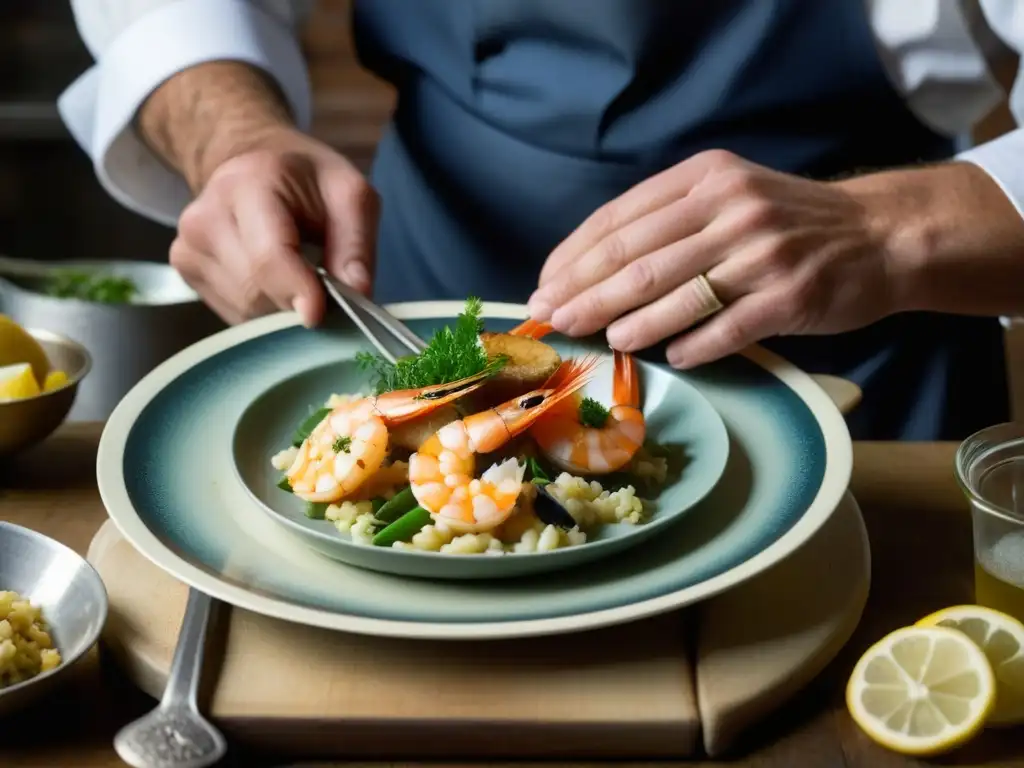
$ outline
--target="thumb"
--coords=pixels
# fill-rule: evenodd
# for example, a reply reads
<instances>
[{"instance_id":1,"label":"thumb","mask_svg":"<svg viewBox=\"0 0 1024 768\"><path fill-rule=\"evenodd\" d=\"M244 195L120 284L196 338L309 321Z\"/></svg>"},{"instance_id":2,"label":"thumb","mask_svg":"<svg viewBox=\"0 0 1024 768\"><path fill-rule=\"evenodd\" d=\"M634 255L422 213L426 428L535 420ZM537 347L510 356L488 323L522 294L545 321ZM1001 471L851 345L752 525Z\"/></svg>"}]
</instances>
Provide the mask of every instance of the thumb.
<instances>
[{"instance_id":1,"label":"thumb","mask_svg":"<svg viewBox=\"0 0 1024 768\"><path fill-rule=\"evenodd\" d=\"M327 271L354 289L366 295L371 293L375 263L380 202L377 193L361 173L346 162L344 167L336 168L324 174L321 180L321 192L324 203L324 266Z\"/></svg>"}]
</instances>

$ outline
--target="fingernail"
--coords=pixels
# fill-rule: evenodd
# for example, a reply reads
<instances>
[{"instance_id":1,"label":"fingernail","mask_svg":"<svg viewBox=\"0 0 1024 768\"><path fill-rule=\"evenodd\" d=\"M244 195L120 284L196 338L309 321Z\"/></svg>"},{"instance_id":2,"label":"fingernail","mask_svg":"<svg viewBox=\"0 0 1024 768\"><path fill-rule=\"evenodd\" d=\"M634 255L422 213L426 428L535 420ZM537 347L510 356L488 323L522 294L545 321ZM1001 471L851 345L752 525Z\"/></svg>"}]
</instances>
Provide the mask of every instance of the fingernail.
<instances>
[{"instance_id":1,"label":"fingernail","mask_svg":"<svg viewBox=\"0 0 1024 768\"><path fill-rule=\"evenodd\" d=\"M549 321L551 314L551 309L542 296L535 293L530 298L527 305L530 317L535 320L540 321Z\"/></svg>"},{"instance_id":2,"label":"fingernail","mask_svg":"<svg viewBox=\"0 0 1024 768\"><path fill-rule=\"evenodd\" d=\"M549 322L556 330L562 333L567 333L571 332L576 324L576 317L571 309L564 308L560 308L552 314Z\"/></svg>"},{"instance_id":3,"label":"fingernail","mask_svg":"<svg viewBox=\"0 0 1024 768\"><path fill-rule=\"evenodd\" d=\"M357 261L353 261L348 263L343 272L346 281L354 288L363 291L369 288L371 280L370 275L366 267L362 262Z\"/></svg>"},{"instance_id":4,"label":"fingernail","mask_svg":"<svg viewBox=\"0 0 1024 768\"><path fill-rule=\"evenodd\" d=\"M606 332L606 339L608 343L612 348L621 352L630 352L634 351L631 347L631 339L628 333L628 329L624 329L620 326L614 324L609 326Z\"/></svg>"},{"instance_id":5,"label":"fingernail","mask_svg":"<svg viewBox=\"0 0 1024 768\"><path fill-rule=\"evenodd\" d=\"M680 352L669 348L666 352L666 359L669 365L674 368L681 368L685 363L685 356Z\"/></svg>"},{"instance_id":6,"label":"fingernail","mask_svg":"<svg viewBox=\"0 0 1024 768\"><path fill-rule=\"evenodd\" d=\"M307 328L312 327L311 313L308 300L301 296L293 298L292 305L293 309L299 317L303 325Z\"/></svg>"}]
</instances>

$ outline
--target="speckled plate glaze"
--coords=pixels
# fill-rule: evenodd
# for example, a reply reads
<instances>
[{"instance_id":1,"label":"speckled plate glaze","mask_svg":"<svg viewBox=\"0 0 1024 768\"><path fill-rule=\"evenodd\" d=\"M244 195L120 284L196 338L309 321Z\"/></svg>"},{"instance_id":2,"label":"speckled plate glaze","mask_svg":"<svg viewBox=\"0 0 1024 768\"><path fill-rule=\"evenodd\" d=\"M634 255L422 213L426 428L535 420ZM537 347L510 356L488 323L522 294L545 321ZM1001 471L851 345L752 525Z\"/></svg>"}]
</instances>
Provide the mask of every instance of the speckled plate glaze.
<instances>
[{"instance_id":1,"label":"speckled plate glaze","mask_svg":"<svg viewBox=\"0 0 1024 768\"><path fill-rule=\"evenodd\" d=\"M275 384L258 396L242 414L233 439L234 462L240 479L260 508L318 552L342 562L387 573L427 578L476 579L519 577L573 567L621 552L654 536L688 512L713 489L725 470L729 452L729 437L721 418L699 390L679 377L651 364L639 363L644 410L650 438L683 453L683 466L657 496L649 518L642 525L604 525L589 531L587 544L540 553L472 556L409 551L354 543L348 533L339 533L330 521L308 519L301 500L276 486L281 474L270 466L270 457L288 445L295 428L314 408L322 405L331 393L368 392L367 375L350 359L367 344L359 335L337 333L330 353L350 358L304 371ZM612 358L608 354L583 392L604 402L611 402ZM593 347L552 336L547 339L565 359L594 351ZM216 358L226 366L241 364L235 358L251 353L247 346L230 348ZM504 329L508 322L490 322L491 329Z\"/></svg>"},{"instance_id":2,"label":"speckled plate glaze","mask_svg":"<svg viewBox=\"0 0 1024 768\"><path fill-rule=\"evenodd\" d=\"M107 511L124 536L147 558L183 582L237 606L289 621L372 635L443 639L495 638L565 633L635 620L698 602L757 575L794 552L832 515L847 487L852 466L851 443L844 419L825 393L805 374L760 347L683 375L653 366L695 387L720 415L730 439L726 471L713 490L677 522L643 544L580 567L522 578L464 581L417 579L358 568L321 556L259 508L234 470L233 441L238 420L256 398L301 372L350 360L354 329L340 324L311 331L299 327L295 315L285 312L231 328L190 347L154 370L124 398L107 423L98 451L98 482ZM437 326L453 322L461 303L429 302L388 307L424 338ZM522 306L493 304L484 307L489 327L502 328L526 316Z\"/></svg>"}]
</instances>

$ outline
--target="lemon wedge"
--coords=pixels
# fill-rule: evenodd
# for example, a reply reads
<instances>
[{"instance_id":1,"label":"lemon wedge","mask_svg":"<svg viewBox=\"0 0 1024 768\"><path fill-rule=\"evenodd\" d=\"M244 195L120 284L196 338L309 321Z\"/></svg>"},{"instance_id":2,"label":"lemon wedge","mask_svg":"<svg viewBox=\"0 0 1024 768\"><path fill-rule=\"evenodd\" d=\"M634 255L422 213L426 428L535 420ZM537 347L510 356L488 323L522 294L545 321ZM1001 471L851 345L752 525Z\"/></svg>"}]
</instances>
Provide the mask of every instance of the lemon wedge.
<instances>
[{"instance_id":1,"label":"lemon wedge","mask_svg":"<svg viewBox=\"0 0 1024 768\"><path fill-rule=\"evenodd\" d=\"M1024 625L1015 618L999 611L976 605L965 605L951 607L938 611L918 621L916 626L929 627L947 627L964 633L984 651L994 672L997 688L995 708L988 718L988 724L997 726L1014 725L1024 722Z\"/></svg>"},{"instance_id":2,"label":"lemon wedge","mask_svg":"<svg viewBox=\"0 0 1024 768\"><path fill-rule=\"evenodd\" d=\"M64 386L70 381L67 375L64 371L58 370L53 370L47 374L42 388L43 392L51 392Z\"/></svg>"},{"instance_id":3,"label":"lemon wedge","mask_svg":"<svg viewBox=\"0 0 1024 768\"><path fill-rule=\"evenodd\" d=\"M37 382L43 381L50 367L46 354L40 344L26 331L8 316L0 314L0 367L24 363L28 363L32 366L34 376Z\"/></svg>"},{"instance_id":4,"label":"lemon wedge","mask_svg":"<svg viewBox=\"0 0 1024 768\"><path fill-rule=\"evenodd\" d=\"M983 728L996 700L996 680L991 666L984 652L964 633L941 626L913 626L894 631L867 650L853 670L846 689L847 705L853 719L874 741L898 753L917 756L931 756L949 751L967 742Z\"/></svg>"},{"instance_id":5,"label":"lemon wedge","mask_svg":"<svg viewBox=\"0 0 1024 768\"><path fill-rule=\"evenodd\" d=\"M10 365L0 368L0 402L4 401L17 400L33 397L40 394L40 389L33 372L32 366L27 362L14 365Z\"/></svg>"}]
</instances>

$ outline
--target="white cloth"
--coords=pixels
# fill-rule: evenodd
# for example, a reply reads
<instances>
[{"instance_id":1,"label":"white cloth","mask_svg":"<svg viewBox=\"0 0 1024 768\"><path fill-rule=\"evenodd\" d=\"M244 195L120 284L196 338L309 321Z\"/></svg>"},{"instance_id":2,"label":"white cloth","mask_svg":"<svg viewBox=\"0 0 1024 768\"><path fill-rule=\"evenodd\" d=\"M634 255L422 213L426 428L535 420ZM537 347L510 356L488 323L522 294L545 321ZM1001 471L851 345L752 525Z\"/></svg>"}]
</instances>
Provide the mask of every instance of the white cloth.
<instances>
[{"instance_id":1,"label":"white cloth","mask_svg":"<svg viewBox=\"0 0 1024 768\"><path fill-rule=\"evenodd\" d=\"M58 103L61 116L78 143L91 155L100 182L120 203L150 218L172 225L191 197L184 181L160 162L136 136L131 121L148 94L175 73L204 61L231 59L257 65L280 84L301 128L309 127L312 100L308 75L296 37L297 25L310 14L312 0L71 0L79 30L96 63L63 93ZM1024 51L1024 0L865 0L881 59L894 86L917 117L939 133L953 137L964 135L1000 101L1003 95L992 73L1000 58ZM1024 216L1024 127L957 155L987 170ZM1018 123L1024 123L1024 66L1020 68L1009 102Z\"/></svg>"}]
</instances>

